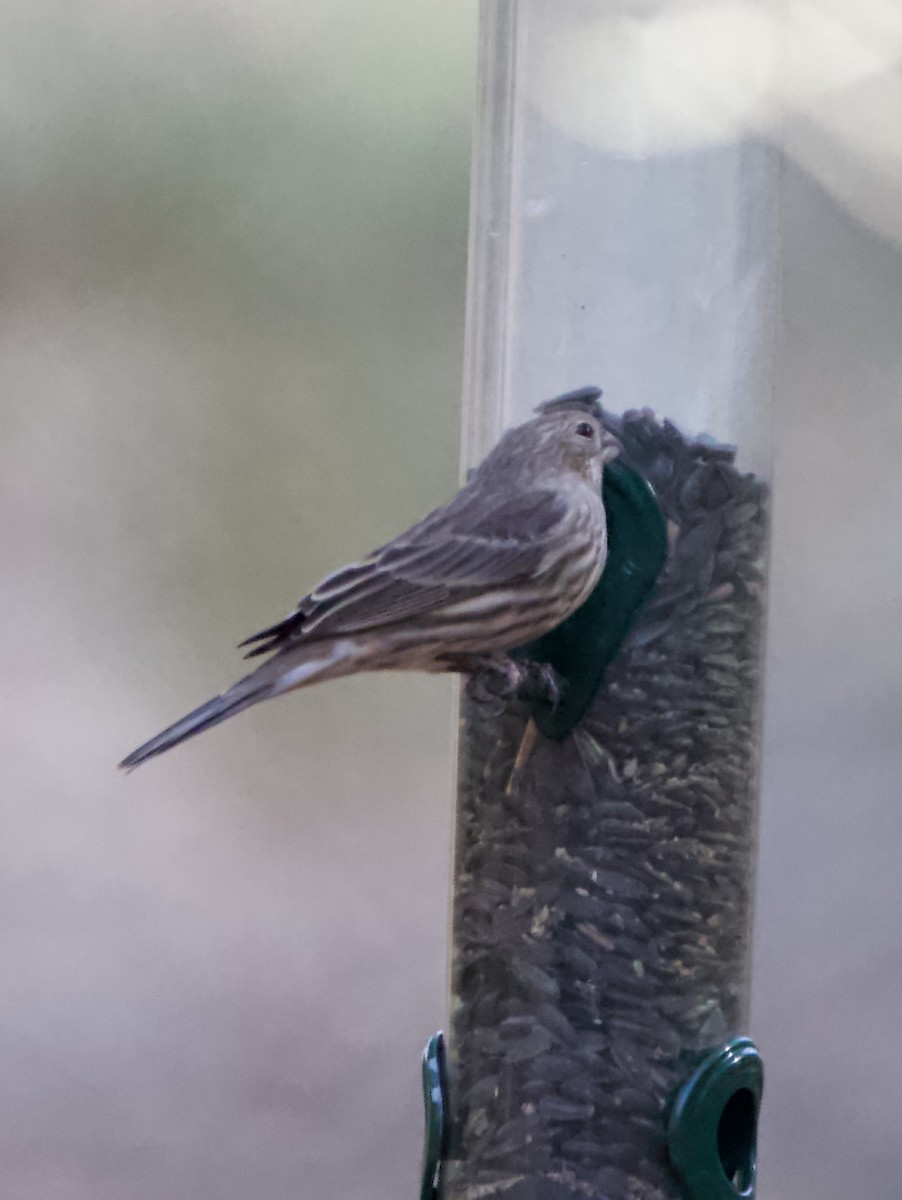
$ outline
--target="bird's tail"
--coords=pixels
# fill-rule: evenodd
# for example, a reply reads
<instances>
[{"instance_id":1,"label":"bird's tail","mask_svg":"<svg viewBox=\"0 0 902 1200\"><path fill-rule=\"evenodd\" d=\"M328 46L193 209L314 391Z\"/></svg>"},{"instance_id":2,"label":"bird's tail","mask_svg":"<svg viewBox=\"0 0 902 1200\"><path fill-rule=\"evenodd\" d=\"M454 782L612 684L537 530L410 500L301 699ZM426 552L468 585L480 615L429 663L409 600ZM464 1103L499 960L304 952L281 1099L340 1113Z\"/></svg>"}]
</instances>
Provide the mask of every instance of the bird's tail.
<instances>
[{"instance_id":1,"label":"bird's tail","mask_svg":"<svg viewBox=\"0 0 902 1200\"><path fill-rule=\"evenodd\" d=\"M206 702L136 749L119 764L120 768L129 770L215 725L274 693L273 681L265 681L249 676L238 682L222 694Z\"/></svg>"}]
</instances>

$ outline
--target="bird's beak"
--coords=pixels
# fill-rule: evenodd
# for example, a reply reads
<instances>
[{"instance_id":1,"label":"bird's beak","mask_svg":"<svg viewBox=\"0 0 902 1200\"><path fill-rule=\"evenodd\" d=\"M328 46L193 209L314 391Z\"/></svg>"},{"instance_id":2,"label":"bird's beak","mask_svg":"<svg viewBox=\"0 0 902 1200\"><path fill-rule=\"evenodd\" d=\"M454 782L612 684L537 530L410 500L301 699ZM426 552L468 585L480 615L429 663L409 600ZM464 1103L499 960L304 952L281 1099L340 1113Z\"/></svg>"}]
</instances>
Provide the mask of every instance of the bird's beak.
<instances>
[{"instance_id":1,"label":"bird's beak","mask_svg":"<svg viewBox=\"0 0 902 1200\"><path fill-rule=\"evenodd\" d=\"M619 440L607 431L605 431L602 446L601 460L604 465L616 458L621 454L623 448Z\"/></svg>"}]
</instances>

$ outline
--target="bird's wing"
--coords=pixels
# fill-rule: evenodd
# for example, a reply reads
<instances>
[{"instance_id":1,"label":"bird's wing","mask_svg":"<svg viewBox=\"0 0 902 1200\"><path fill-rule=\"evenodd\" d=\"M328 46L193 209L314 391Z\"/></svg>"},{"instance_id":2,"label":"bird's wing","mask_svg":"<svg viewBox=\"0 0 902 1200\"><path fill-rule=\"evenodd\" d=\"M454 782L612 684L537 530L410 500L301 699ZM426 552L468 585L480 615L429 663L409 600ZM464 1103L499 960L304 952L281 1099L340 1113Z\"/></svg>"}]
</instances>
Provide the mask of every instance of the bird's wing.
<instances>
[{"instance_id":1,"label":"bird's wing","mask_svg":"<svg viewBox=\"0 0 902 1200\"><path fill-rule=\"evenodd\" d=\"M480 496L469 497L440 510L360 562L346 566L324 579L287 618L248 638L242 645L258 643L247 657L268 652L301 640L344 635L405 621L490 589L533 578L541 571L548 547L568 513L567 500L557 492L543 489L496 504L479 513Z\"/></svg>"}]
</instances>

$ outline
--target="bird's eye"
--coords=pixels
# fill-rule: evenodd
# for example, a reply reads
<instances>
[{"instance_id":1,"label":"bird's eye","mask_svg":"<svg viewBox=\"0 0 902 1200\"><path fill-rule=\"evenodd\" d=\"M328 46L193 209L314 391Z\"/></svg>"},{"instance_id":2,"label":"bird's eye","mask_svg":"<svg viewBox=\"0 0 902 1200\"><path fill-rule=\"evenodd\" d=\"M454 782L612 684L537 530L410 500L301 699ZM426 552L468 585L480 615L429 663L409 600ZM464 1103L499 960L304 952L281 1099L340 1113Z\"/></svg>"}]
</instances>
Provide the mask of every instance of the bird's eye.
<instances>
[{"instance_id":1,"label":"bird's eye","mask_svg":"<svg viewBox=\"0 0 902 1200\"><path fill-rule=\"evenodd\" d=\"M594 428L592 424L584 421L578 424L575 431L577 435L583 438L592 438L594 434Z\"/></svg>"}]
</instances>

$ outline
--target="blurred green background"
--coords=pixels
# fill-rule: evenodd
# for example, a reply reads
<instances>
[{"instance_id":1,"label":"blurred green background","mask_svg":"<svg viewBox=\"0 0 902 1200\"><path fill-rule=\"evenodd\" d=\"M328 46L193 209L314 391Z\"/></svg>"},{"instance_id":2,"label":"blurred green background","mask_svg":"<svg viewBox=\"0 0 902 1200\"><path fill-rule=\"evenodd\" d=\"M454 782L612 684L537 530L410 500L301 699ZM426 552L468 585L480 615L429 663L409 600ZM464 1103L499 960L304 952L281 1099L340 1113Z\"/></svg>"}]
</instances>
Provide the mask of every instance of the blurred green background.
<instances>
[{"instance_id":1,"label":"blurred green background","mask_svg":"<svg viewBox=\"0 0 902 1200\"><path fill-rule=\"evenodd\" d=\"M284 613L320 575L378 544L454 491L457 475L476 4L263 0L255 6L199 0L171 7L133 0L8 2L1 11L3 164L0 174L2 654L4 669L0 860L0 1173L4 1200L341 1199L415 1195L421 1134L418 1052L442 1021L452 790L452 684L440 679L377 677L340 681L257 709L125 780L112 765L139 741L234 678L237 640ZM800 104L788 113L774 573L753 1026L769 1067L762 1149L762 1200L895 1199L902 1162L897 1126L902 967L900 936L902 552L895 525L902 495L901 172L901 80L893 63Z\"/></svg>"}]
</instances>

